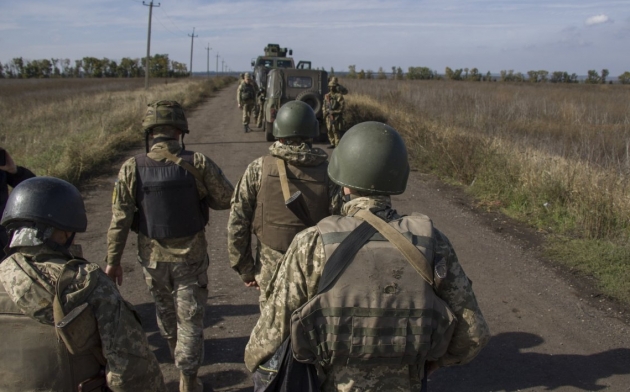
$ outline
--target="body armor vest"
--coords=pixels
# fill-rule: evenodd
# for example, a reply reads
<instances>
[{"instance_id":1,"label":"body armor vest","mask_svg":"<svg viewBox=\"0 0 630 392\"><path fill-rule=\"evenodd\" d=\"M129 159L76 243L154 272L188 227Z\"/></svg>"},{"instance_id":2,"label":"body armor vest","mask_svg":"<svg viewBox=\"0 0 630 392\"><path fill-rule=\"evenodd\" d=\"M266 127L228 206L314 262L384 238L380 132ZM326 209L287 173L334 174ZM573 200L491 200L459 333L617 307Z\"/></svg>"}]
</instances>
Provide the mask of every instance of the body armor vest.
<instances>
[{"instance_id":1,"label":"body armor vest","mask_svg":"<svg viewBox=\"0 0 630 392\"><path fill-rule=\"evenodd\" d=\"M55 329L52 325L43 324L23 314L19 307L12 302L5 290L4 286L0 283L0 346L0 391L4 392L31 391L50 391L57 392L76 391L79 383L99 374L100 364L89 351L83 354L71 355L56 334Z\"/></svg>"},{"instance_id":2,"label":"body armor vest","mask_svg":"<svg viewBox=\"0 0 630 392\"><path fill-rule=\"evenodd\" d=\"M326 365L418 365L427 360L435 361L446 353L456 322L456 318L445 302L436 295L432 287L419 275L396 247L388 242L380 233L376 233L358 252L354 259L329 290L315 296L292 315L291 332L294 355L299 361ZM414 215L395 220L389 223L411 241L426 257L431 263L433 256L432 222L427 216ZM332 216L321 221L317 226L321 236L327 261L346 236L363 222L353 217Z\"/></svg>"},{"instance_id":3,"label":"body armor vest","mask_svg":"<svg viewBox=\"0 0 630 392\"><path fill-rule=\"evenodd\" d=\"M136 200L138 211L138 230L147 237L154 239L174 238L191 236L202 230L207 222L199 196L194 176L182 167L168 160L163 162L151 159L145 153L135 156L137 175ZM182 151L179 157L193 165L194 152Z\"/></svg>"},{"instance_id":4,"label":"body armor vest","mask_svg":"<svg viewBox=\"0 0 630 392\"><path fill-rule=\"evenodd\" d=\"M255 93L253 85L243 82L241 86L240 93L240 97L242 101L251 101L255 99Z\"/></svg>"},{"instance_id":5,"label":"body armor vest","mask_svg":"<svg viewBox=\"0 0 630 392\"><path fill-rule=\"evenodd\" d=\"M283 252L287 250L295 235L307 227L286 207L282 192L278 170L275 157L271 156L263 157L261 187L257 197L257 202L253 224L253 232L262 243L276 250ZM329 215L328 188L327 161L317 166L295 166L287 163L286 168L291 194L301 190L308 207L312 220L317 222Z\"/></svg>"}]
</instances>

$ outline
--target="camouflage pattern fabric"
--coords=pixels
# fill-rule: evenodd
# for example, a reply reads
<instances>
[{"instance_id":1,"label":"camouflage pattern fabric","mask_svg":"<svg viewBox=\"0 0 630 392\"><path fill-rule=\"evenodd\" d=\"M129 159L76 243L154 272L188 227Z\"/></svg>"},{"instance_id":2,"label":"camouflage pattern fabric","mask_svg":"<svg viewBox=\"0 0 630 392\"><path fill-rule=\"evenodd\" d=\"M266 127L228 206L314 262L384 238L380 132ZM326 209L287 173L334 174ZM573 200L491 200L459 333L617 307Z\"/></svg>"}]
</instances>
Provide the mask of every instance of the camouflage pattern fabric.
<instances>
[{"instance_id":1,"label":"camouflage pattern fabric","mask_svg":"<svg viewBox=\"0 0 630 392\"><path fill-rule=\"evenodd\" d=\"M106 377L109 388L114 392L166 391L159 365L147 342L146 336L132 306L122 299L113 281L95 264L87 262L80 267L73 280L60 297L65 313L86 302L90 304L96 318L103 349L103 354L107 361ZM0 264L0 281L13 301L30 317L53 327L53 312L52 308L54 287L68 258L44 245L16 247L18 252L11 255ZM39 274L35 277L29 276L18 264L16 260L29 263Z\"/></svg>"},{"instance_id":2,"label":"camouflage pattern fabric","mask_svg":"<svg viewBox=\"0 0 630 392\"><path fill-rule=\"evenodd\" d=\"M138 257L143 267L149 288L156 302L156 311L161 333L165 338L171 338L176 332L178 340L176 351L176 365L184 372L191 374L196 371L203 359L203 311L207 296L207 273L208 263L206 233L202 230L193 236L158 240L149 238L138 232ZM112 220L108 233L108 248L107 263L114 266L119 265L136 208L136 160L132 157L122 165L112 199ZM197 189L201 200L206 196L206 189L210 192L209 204L212 209L220 210L229 208L229 201L234 188L217 165L203 154L194 153L194 166L201 174L204 180L204 185L197 180ZM155 143L150 151L166 149L173 154L178 154L182 148L176 140ZM187 309L195 312L180 319L180 324L175 328L172 320L177 320L178 314ZM171 288L175 290L182 289L174 294L167 292ZM188 270L192 268L195 272L190 275Z\"/></svg>"},{"instance_id":3,"label":"camouflage pattern fabric","mask_svg":"<svg viewBox=\"0 0 630 392\"><path fill-rule=\"evenodd\" d=\"M311 298L316 295L321 274L326 260L323 245L317 227L312 227L298 234L287 251L269 285L272 289L257 324L253 330L245 351L245 362L248 369L253 371L273 354L289 334L291 314ZM451 308L457 317L458 323L446 355L437 362L441 366L447 366L466 363L473 359L486 344L490 336L489 329L478 306L470 281L464 272L447 237L436 229L435 234L436 245L435 249L436 257L443 257L446 263L447 276L437 284L436 292ZM356 367L335 366L324 369L326 378L322 391L399 391L419 390L419 385L421 370L420 366L368 366ZM368 197L356 197L343 205L341 215L351 216L360 209L376 207L391 209L390 196L370 196Z\"/></svg>"},{"instance_id":4,"label":"camouflage pattern fabric","mask_svg":"<svg viewBox=\"0 0 630 392\"><path fill-rule=\"evenodd\" d=\"M331 144L337 147L344 126L343 115L345 108L345 101L343 95L339 93L328 92L324 97L323 114L325 119L328 132L328 137Z\"/></svg>"},{"instance_id":5,"label":"camouflage pattern fabric","mask_svg":"<svg viewBox=\"0 0 630 392\"><path fill-rule=\"evenodd\" d=\"M255 103L253 102L244 102L242 105L242 121L243 125L249 125L252 114L255 107Z\"/></svg>"},{"instance_id":6,"label":"camouflage pattern fabric","mask_svg":"<svg viewBox=\"0 0 630 392\"><path fill-rule=\"evenodd\" d=\"M244 282L256 281L260 287L260 297L261 307L267 297L267 286L283 253L257 242L256 260L252 255L251 246L251 227L254 217L258 195L262 181L262 166L263 156L249 164L245 172L237 184L231 202L231 209L228 224L228 252L231 266L241 277ZM275 142L269 149L272 156L280 158L293 165L300 166L316 166L326 161L328 157L324 151L318 148L313 148L305 143L295 146ZM340 210L342 202L340 188L331 181L329 186L330 214L337 214Z\"/></svg>"},{"instance_id":7,"label":"camouflage pattern fabric","mask_svg":"<svg viewBox=\"0 0 630 392\"><path fill-rule=\"evenodd\" d=\"M260 89L258 94L257 97L257 109L256 122L256 126L260 128L262 127L265 114L264 108L264 104L266 96L265 91L264 89Z\"/></svg>"},{"instance_id":8,"label":"camouflage pattern fabric","mask_svg":"<svg viewBox=\"0 0 630 392\"><path fill-rule=\"evenodd\" d=\"M107 234L108 242L107 264L115 266L119 265L136 209L136 164L135 159L131 158L124 163L119 172L118 179L115 184L112 199L112 220ZM207 244L204 231L201 231L194 236L159 240L149 238L140 233L138 235L138 255L141 260L151 260L163 262L196 262L206 257ZM229 208L230 199L234 188L214 162L200 153L194 153L194 166L203 175L205 187L197 180L197 187L200 199L206 198L206 189L210 192L209 199L211 209L220 210ZM153 144L151 151L159 151L165 149L174 154L178 154L182 148L176 140Z\"/></svg>"},{"instance_id":9,"label":"camouflage pattern fabric","mask_svg":"<svg viewBox=\"0 0 630 392\"><path fill-rule=\"evenodd\" d=\"M156 304L156 314L161 335L167 339L176 339L177 343L174 353L176 367L186 375L196 375L204 356L203 320L208 294L207 284L208 280L207 271L209 262L207 258L197 263L173 263L167 262L143 263L143 270L147 284Z\"/></svg>"}]
</instances>

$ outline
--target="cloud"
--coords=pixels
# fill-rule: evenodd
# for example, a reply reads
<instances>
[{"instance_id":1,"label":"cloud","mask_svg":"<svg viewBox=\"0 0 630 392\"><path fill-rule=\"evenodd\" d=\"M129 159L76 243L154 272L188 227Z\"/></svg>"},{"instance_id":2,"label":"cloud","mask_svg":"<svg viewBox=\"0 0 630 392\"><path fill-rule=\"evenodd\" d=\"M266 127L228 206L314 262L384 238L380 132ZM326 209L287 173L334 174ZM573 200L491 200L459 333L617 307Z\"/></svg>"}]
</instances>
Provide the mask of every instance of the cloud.
<instances>
[{"instance_id":1,"label":"cloud","mask_svg":"<svg viewBox=\"0 0 630 392\"><path fill-rule=\"evenodd\" d=\"M611 23L614 21L611 19L606 15L604 14L600 14L587 18L585 22L586 25L589 26L605 23Z\"/></svg>"}]
</instances>

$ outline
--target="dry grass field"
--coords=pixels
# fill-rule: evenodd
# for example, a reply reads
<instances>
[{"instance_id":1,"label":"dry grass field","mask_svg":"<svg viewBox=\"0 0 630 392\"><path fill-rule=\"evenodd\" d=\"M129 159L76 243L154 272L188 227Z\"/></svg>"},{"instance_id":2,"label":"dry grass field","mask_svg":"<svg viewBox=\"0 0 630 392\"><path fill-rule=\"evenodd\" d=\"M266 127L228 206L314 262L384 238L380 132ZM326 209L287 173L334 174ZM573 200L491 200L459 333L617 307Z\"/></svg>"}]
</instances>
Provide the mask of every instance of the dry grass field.
<instances>
[{"instance_id":1,"label":"dry grass field","mask_svg":"<svg viewBox=\"0 0 630 392\"><path fill-rule=\"evenodd\" d=\"M574 85L372 80L343 80L343 84L352 92L348 97L350 123L370 119L388 122L405 136L417 170L435 173L445 180L462 185L477 198L479 205L492 209L497 208L508 215L525 222L547 234L546 255L554 260L595 279L605 294L630 304L630 88L617 85Z\"/></svg>"},{"instance_id":2,"label":"dry grass field","mask_svg":"<svg viewBox=\"0 0 630 392\"><path fill-rule=\"evenodd\" d=\"M186 107L194 105L218 89L234 81L234 77L207 79L153 79L149 90L144 90L144 79L42 79L16 80L0 79L0 145L8 150L18 163L29 168L39 175L48 175L63 178L76 183L100 171L104 164L114 159L126 148L142 140L143 136L139 124L148 103L160 99L176 100Z\"/></svg>"}]
</instances>

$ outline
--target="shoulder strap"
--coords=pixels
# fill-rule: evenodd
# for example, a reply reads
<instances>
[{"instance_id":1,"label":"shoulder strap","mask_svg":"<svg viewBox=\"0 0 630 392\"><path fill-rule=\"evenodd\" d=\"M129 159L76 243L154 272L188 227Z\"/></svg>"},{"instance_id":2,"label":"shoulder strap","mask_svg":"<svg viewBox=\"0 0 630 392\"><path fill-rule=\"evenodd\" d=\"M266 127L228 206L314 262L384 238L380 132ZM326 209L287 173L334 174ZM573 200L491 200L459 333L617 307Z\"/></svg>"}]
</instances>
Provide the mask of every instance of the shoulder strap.
<instances>
[{"instance_id":1,"label":"shoulder strap","mask_svg":"<svg viewBox=\"0 0 630 392\"><path fill-rule=\"evenodd\" d=\"M276 162L279 174L280 181L285 202L291 197L286 169L286 165L285 161L279 158L276 158Z\"/></svg>"},{"instance_id":2,"label":"shoulder strap","mask_svg":"<svg viewBox=\"0 0 630 392\"><path fill-rule=\"evenodd\" d=\"M361 248L377 231L374 227L367 222L363 222L348 235L339 245L326 263L319 282L318 290L318 294L327 290L341 273L353 260L356 254Z\"/></svg>"},{"instance_id":3,"label":"shoulder strap","mask_svg":"<svg viewBox=\"0 0 630 392\"><path fill-rule=\"evenodd\" d=\"M397 230L386 222L375 215L367 209L362 209L354 215L359 218L370 224L401 252L407 260L422 277L428 283L433 287L433 271L428 261L422 252L417 248L405 237Z\"/></svg>"},{"instance_id":4,"label":"shoulder strap","mask_svg":"<svg viewBox=\"0 0 630 392\"><path fill-rule=\"evenodd\" d=\"M166 150L160 151L152 151L146 154L151 158L163 158L168 160L172 162L181 167L193 175L203 185L207 193L209 196L209 192L206 186L202 175L193 165L179 157L173 154Z\"/></svg>"}]
</instances>

